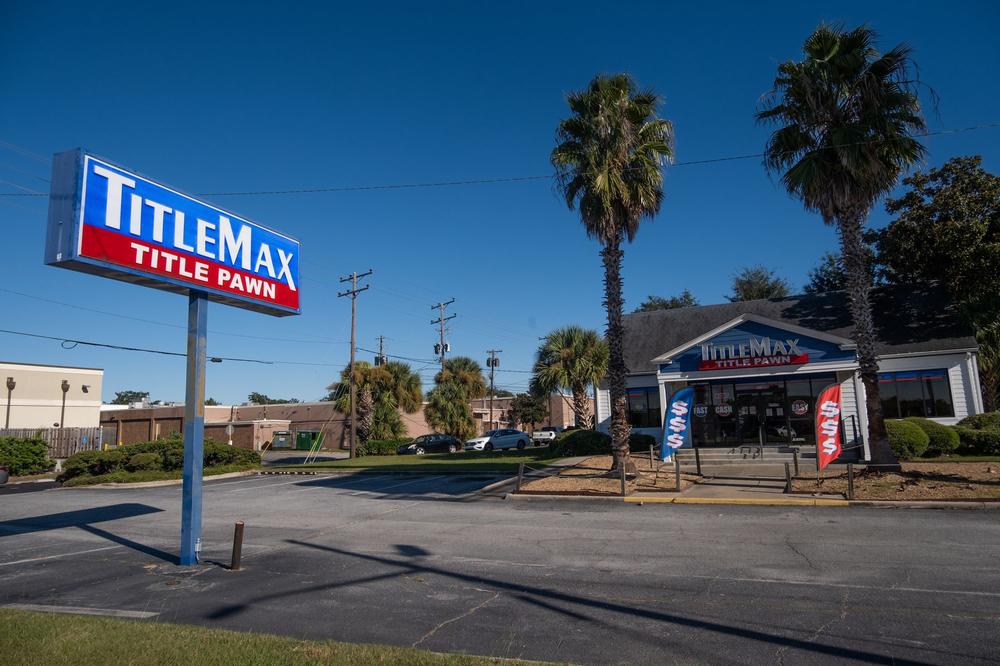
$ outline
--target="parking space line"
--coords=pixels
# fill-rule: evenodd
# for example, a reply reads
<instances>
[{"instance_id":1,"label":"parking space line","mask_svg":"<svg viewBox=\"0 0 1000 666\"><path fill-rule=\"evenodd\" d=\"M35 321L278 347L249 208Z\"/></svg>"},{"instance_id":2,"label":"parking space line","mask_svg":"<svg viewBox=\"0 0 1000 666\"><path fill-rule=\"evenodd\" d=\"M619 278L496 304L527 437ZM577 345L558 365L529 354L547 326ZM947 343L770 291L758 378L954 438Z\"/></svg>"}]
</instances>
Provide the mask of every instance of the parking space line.
<instances>
[{"instance_id":1,"label":"parking space line","mask_svg":"<svg viewBox=\"0 0 1000 666\"><path fill-rule=\"evenodd\" d=\"M358 495L365 493L383 493L388 490L430 480L431 479L438 479L447 478L446 476L438 475L431 475L429 476L422 476L419 478L399 483L370 490L363 490L356 493L352 493L352 497Z\"/></svg>"},{"instance_id":2,"label":"parking space line","mask_svg":"<svg viewBox=\"0 0 1000 666\"><path fill-rule=\"evenodd\" d=\"M300 475L298 475L296 479L291 481L286 481L279 483L273 483L270 479L266 479L263 483L251 487L238 489L231 491L232 492L241 492L254 490L264 488L268 488L299 483L300 484L310 480Z\"/></svg>"},{"instance_id":3,"label":"parking space line","mask_svg":"<svg viewBox=\"0 0 1000 666\"><path fill-rule=\"evenodd\" d=\"M40 612L103 616L132 619L147 619L158 616L159 612L107 609L83 607L14 603L4 604L0 607L17 610Z\"/></svg>"},{"instance_id":4,"label":"parking space line","mask_svg":"<svg viewBox=\"0 0 1000 666\"><path fill-rule=\"evenodd\" d=\"M216 480L206 480L205 485L206 488L219 487L223 487L257 481L264 479L265 475L257 475L249 478L237 480L224 479Z\"/></svg>"},{"instance_id":5,"label":"parking space line","mask_svg":"<svg viewBox=\"0 0 1000 666\"><path fill-rule=\"evenodd\" d=\"M360 477L355 479L349 479L338 485L334 486L333 485L329 486L315 484L308 487L299 489L293 492L319 489L336 490L341 488L348 484L351 484L359 482L367 482L394 477L387 475L376 475L372 476L360 475Z\"/></svg>"},{"instance_id":6,"label":"parking space line","mask_svg":"<svg viewBox=\"0 0 1000 666\"><path fill-rule=\"evenodd\" d=\"M65 557L115 549L125 547L121 545L110 546L87 550L33 558L25 559L9 562L0 563L0 567L10 566Z\"/></svg>"}]
</instances>

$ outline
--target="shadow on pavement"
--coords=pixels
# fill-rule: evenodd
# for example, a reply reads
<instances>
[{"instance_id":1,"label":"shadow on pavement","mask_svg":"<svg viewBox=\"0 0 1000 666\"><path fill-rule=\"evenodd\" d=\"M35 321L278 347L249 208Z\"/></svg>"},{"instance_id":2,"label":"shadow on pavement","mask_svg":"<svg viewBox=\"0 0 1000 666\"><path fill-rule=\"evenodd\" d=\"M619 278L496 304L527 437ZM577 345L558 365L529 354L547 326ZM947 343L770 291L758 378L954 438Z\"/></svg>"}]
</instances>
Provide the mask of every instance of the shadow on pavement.
<instances>
[{"instance_id":1,"label":"shadow on pavement","mask_svg":"<svg viewBox=\"0 0 1000 666\"><path fill-rule=\"evenodd\" d=\"M530 604L577 619L596 622L601 621L584 613L587 608L660 622L675 626L703 630L753 641L802 650L806 652L881 664L923 664L931 662L914 661L854 648L827 645L792 637L659 611L576 595L553 589L478 575L470 575L430 565L420 559L430 553L418 546L397 545L396 549L408 560L352 552L324 545L289 539L286 543L398 568L394 571L357 579L262 595L241 603L224 607L207 616L212 619L228 618L240 613L251 605L265 601L379 581L417 573L437 575L507 592L513 597ZM575 610L560 607L551 602L558 602L575 606Z\"/></svg>"},{"instance_id":2,"label":"shadow on pavement","mask_svg":"<svg viewBox=\"0 0 1000 666\"><path fill-rule=\"evenodd\" d=\"M162 512L160 508L138 503L123 503L107 506L31 517L0 522L0 537L39 532L74 527L94 535L145 554L150 555L174 564L179 563L176 555L136 542L94 526L93 523L99 523Z\"/></svg>"}]
</instances>

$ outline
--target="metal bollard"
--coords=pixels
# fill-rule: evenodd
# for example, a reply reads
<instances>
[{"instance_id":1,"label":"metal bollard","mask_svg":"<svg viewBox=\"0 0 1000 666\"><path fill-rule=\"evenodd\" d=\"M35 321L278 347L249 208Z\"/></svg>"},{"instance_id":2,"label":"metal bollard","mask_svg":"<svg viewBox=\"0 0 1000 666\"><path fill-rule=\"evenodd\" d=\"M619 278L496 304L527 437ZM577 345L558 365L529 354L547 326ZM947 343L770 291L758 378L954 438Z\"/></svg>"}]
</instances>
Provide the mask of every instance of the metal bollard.
<instances>
[{"instance_id":1,"label":"metal bollard","mask_svg":"<svg viewBox=\"0 0 1000 666\"><path fill-rule=\"evenodd\" d=\"M654 471L654 450L653 452L654 446L650 444L649 451L649 457L650 471Z\"/></svg>"},{"instance_id":2,"label":"metal bollard","mask_svg":"<svg viewBox=\"0 0 1000 666\"><path fill-rule=\"evenodd\" d=\"M796 478L799 474L799 452L796 448L793 452L794 471Z\"/></svg>"},{"instance_id":3,"label":"metal bollard","mask_svg":"<svg viewBox=\"0 0 1000 666\"><path fill-rule=\"evenodd\" d=\"M698 476L702 476L702 470L700 458L700 450L697 446L694 449L696 465L696 471Z\"/></svg>"},{"instance_id":4,"label":"metal bollard","mask_svg":"<svg viewBox=\"0 0 1000 666\"><path fill-rule=\"evenodd\" d=\"M626 496L626 475L625 462L626 461L622 460L620 466L621 495L624 497Z\"/></svg>"},{"instance_id":5,"label":"metal bollard","mask_svg":"<svg viewBox=\"0 0 1000 666\"><path fill-rule=\"evenodd\" d=\"M676 454L673 457L674 462L675 474L675 489L678 493L681 489L681 481L680 464Z\"/></svg>"},{"instance_id":6,"label":"metal bollard","mask_svg":"<svg viewBox=\"0 0 1000 666\"><path fill-rule=\"evenodd\" d=\"M230 570L232 571L236 571L240 570L242 545L244 532L244 521L238 521L235 524L233 545Z\"/></svg>"},{"instance_id":7,"label":"metal bollard","mask_svg":"<svg viewBox=\"0 0 1000 666\"><path fill-rule=\"evenodd\" d=\"M515 492L519 492L523 481L524 469L524 462L519 463L517 480L516 485Z\"/></svg>"},{"instance_id":8,"label":"metal bollard","mask_svg":"<svg viewBox=\"0 0 1000 666\"><path fill-rule=\"evenodd\" d=\"M790 493L792 489L792 480L789 462L784 464L785 475L786 481L786 486L785 493Z\"/></svg>"},{"instance_id":9,"label":"metal bollard","mask_svg":"<svg viewBox=\"0 0 1000 666\"><path fill-rule=\"evenodd\" d=\"M848 499L853 501L854 497L854 474L853 463L847 463L848 479Z\"/></svg>"}]
</instances>

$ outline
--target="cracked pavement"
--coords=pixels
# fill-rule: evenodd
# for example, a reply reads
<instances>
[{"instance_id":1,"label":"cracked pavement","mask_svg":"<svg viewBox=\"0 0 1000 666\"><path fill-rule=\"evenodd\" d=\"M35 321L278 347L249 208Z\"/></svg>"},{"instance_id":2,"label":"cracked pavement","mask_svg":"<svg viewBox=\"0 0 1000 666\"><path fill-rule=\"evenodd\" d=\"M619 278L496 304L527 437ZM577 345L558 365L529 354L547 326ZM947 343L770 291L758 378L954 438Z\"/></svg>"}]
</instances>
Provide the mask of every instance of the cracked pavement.
<instances>
[{"instance_id":1,"label":"cracked pavement","mask_svg":"<svg viewBox=\"0 0 1000 666\"><path fill-rule=\"evenodd\" d=\"M432 650L592 664L735 663L993 663L999 658L995 638L1000 632L1000 525L995 512L853 508L650 505L562 501L505 503L498 492L476 494L492 479L429 474L401 487L399 477L248 477L209 482L205 488L203 566L176 567L180 488L50 490L0 495L0 604L29 604L154 613L149 620L284 634L297 637L414 646ZM226 571L234 521L246 520L242 572Z\"/></svg>"}]
</instances>

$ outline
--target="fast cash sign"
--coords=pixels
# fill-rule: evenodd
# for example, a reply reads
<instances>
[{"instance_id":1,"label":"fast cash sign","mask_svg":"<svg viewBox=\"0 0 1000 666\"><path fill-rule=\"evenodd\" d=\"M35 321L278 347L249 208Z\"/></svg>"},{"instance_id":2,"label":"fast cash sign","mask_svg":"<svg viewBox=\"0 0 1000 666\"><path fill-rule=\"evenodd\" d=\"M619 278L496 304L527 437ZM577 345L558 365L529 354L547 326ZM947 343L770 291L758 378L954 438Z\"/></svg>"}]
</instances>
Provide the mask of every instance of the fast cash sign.
<instances>
[{"instance_id":1,"label":"fast cash sign","mask_svg":"<svg viewBox=\"0 0 1000 666\"><path fill-rule=\"evenodd\" d=\"M277 316L300 314L299 271L299 241L77 149L54 156L45 260L48 264L183 294L193 290L207 294L209 300Z\"/></svg>"},{"instance_id":2,"label":"fast cash sign","mask_svg":"<svg viewBox=\"0 0 1000 666\"><path fill-rule=\"evenodd\" d=\"M201 526L207 314L208 300L276 316L300 314L299 269L299 241L79 149L54 155L45 254L47 264L188 296L187 378L184 414L184 452L181 515L180 565L197 564L201 547Z\"/></svg>"}]
</instances>

